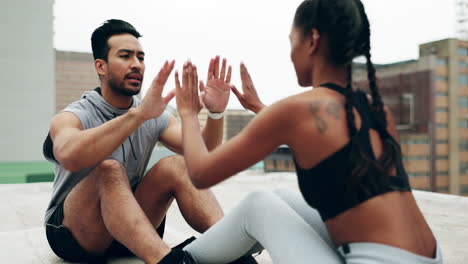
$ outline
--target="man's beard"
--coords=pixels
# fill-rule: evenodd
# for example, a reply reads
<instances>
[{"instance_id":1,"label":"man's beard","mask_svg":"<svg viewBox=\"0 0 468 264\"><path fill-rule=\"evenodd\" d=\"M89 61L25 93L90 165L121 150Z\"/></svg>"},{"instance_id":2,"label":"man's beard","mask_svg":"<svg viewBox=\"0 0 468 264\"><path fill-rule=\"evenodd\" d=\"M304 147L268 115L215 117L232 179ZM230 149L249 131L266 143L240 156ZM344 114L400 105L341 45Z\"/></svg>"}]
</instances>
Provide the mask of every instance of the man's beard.
<instances>
[{"instance_id":1,"label":"man's beard","mask_svg":"<svg viewBox=\"0 0 468 264\"><path fill-rule=\"evenodd\" d=\"M141 83L139 86L137 90L134 90L126 88L124 83L123 81L119 81L118 79L111 76L111 77L108 82L109 84L110 89L114 92L120 95L129 96L133 96L139 94L139 93L141 89Z\"/></svg>"}]
</instances>

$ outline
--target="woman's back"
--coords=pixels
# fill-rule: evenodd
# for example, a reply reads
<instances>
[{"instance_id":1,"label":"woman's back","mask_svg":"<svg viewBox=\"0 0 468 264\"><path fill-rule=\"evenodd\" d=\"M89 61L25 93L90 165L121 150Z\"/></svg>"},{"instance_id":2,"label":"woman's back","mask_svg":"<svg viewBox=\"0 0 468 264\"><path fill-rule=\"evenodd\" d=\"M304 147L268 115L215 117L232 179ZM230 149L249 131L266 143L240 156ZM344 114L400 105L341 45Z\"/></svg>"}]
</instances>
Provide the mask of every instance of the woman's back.
<instances>
[{"instance_id":1,"label":"woman's back","mask_svg":"<svg viewBox=\"0 0 468 264\"><path fill-rule=\"evenodd\" d=\"M424 256L433 257L435 250L435 239L417 206L411 192L392 191L380 194L362 202L353 207L325 220L331 237L337 246L353 242L375 242L395 246ZM318 88L287 99L296 101L297 109L293 110L300 119L296 119L298 124L290 131L291 135L289 145L293 151L296 163L300 170L310 170L322 165L330 159L339 155L349 146L350 139L344 106L345 98L341 94L326 88ZM383 147L381 136L375 129L369 129L368 137L374 155L378 158L382 155ZM387 130L392 137L396 139L397 135L391 115L387 112ZM362 117L356 109L354 109L356 127L360 133L363 125ZM330 177L331 182L341 175L328 175L322 171L320 175L307 175L307 177ZM346 161L340 160L340 164L334 164L337 170L331 169L330 174L342 168L346 168ZM321 182L321 179L307 179L311 184ZM389 174L393 176L397 174L395 165ZM334 199L326 196L330 193L324 193L322 198ZM321 191L328 192L336 191L323 189ZM351 149L348 155L355 155ZM345 185L347 183L341 182L337 184ZM317 189L322 186L313 186ZM335 197L339 199L343 197Z\"/></svg>"}]
</instances>

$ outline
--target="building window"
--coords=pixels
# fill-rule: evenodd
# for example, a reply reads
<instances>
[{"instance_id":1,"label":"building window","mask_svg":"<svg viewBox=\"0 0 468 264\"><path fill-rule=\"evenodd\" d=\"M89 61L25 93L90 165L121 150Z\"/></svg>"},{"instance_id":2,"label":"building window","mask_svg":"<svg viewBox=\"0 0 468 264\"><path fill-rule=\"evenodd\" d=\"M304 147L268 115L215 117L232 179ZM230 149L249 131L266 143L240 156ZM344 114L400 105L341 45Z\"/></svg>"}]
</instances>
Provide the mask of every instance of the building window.
<instances>
[{"instance_id":1,"label":"building window","mask_svg":"<svg viewBox=\"0 0 468 264\"><path fill-rule=\"evenodd\" d=\"M436 110L435 108L436 112L448 112L448 108L436 108Z\"/></svg>"},{"instance_id":2,"label":"building window","mask_svg":"<svg viewBox=\"0 0 468 264\"><path fill-rule=\"evenodd\" d=\"M414 144L429 144L430 142L429 140L425 140L423 139L419 140L409 139L401 139L401 144L405 144L409 145Z\"/></svg>"},{"instance_id":3,"label":"building window","mask_svg":"<svg viewBox=\"0 0 468 264\"><path fill-rule=\"evenodd\" d=\"M437 76L435 77L436 81L448 81L448 77L446 76Z\"/></svg>"},{"instance_id":4,"label":"building window","mask_svg":"<svg viewBox=\"0 0 468 264\"><path fill-rule=\"evenodd\" d=\"M459 51L459 55L462 56L468 56L468 48L460 47L458 51Z\"/></svg>"},{"instance_id":5,"label":"building window","mask_svg":"<svg viewBox=\"0 0 468 264\"><path fill-rule=\"evenodd\" d=\"M428 156L406 156L402 157L403 160L408 161L425 160L430 160L430 157ZM443 159L447 159L445 158L440 158Z\"/></svg>"},{"instance_id":6,"label":"building window","mask_svg":"<svg viewBox=\"0 0 468 264\"><path fill-rule=\"evenodd\" d=\"M468 163L461 163L460 166L460 173L463 174L468 174Z\"/></svg>"},{"instance_id":7,"label":"building window","mask_svg":"<svg viewBox=\"0 0 468 264\"><path fill-rule=\"evenodd\" d=\"M468 108L468 96L463 96L459 98L459 106L463 108Z\"/></svg>"},{"instance_id":8,"label":"building window","mask_svg":"<svg viewBox=\"0 0 468 264\"><path fill-rule=\"evenodd\" d=\"M462 128L468 128L468 120L461 120L459 123L459 127Z\"/></svg>"},{"instance_id":9,"label":"building window","mask_svg":"<svg viewBox=\"0 0 468 264\"><path fill-rule=\"evenodd\" d=\"M437 175L440 176L444 176L449 175L449 172L447 171L437 171Z\"/></svg>"},{"instance_id":10,"label":"building window","mask_svg":"<svg viewBox=\"0 0 468 264\"><path fill-rule=\"evenodd\" d=\"M468 140L462 140L461 142L460 140L459 146L460 150L464 151L468 151Z\"/></svg>"},{"instance_id":11,"label":"building window","mask_svg":"<svg viewBox=\"0 0 468 264\"><path fill-rule=\"evenodd\" d=\"M459 63L459 67L462 68L468 68L468 62L464 61L460 61Z\"/></svg>"},{"instance_id":12,"label":"building window","mask_svg":"<svg viewBox=\"0 0 468 264\"><path fill-rule=\"evenodd\" d=\"M468 74L461 74L459 77L459 83L462 85L468 85Z\"/></svg>"},{"instance_id":13,"label":"building window","mask_svg":"<svg viewBox=\"0 0 468 264\"><path fill-rule=\"evenodd\" d=\"M439 58L437 60L437 64L440 65L447 65L448 61L447 59Z\"/></svg>"},{"instance_id":14,"label":"building window","mask_svg":"<svg viewBox=\"0 0 468 264\"><path fill-rule=\"evenodd\" d=\"M414 98L413 94L407 93L405 93L401 95L401 108L400 125L410 125L414 123L414 111L415 113L414 104Z\"/></svg>"}]
</instances>

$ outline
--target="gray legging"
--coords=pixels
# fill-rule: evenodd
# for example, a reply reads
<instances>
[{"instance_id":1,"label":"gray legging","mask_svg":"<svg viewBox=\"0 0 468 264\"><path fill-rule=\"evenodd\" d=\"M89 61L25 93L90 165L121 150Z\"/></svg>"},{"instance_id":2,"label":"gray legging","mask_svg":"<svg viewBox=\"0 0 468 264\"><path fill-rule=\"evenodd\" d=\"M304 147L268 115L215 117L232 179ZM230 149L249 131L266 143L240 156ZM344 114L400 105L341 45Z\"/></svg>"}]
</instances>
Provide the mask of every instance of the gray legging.
<instances>
[{"instance_id":1,"label":"gray legging","mask_svg":"<svg viewBox=\"0 0 468 264\"><path fill-rule=\"evenodd\" d=\"M267 191L256 191L250 194L237 206L228 213L224 218L184 249L191 253L200 264L228 263L244 255L257 252L264 248L268 251L274 264L331 263L368 264L381 263L386 264L407 263L442 264L442 258L438 247L435 259L423 257L401 249L377 243L351 243L345 249L341 247L337 249L329 237L326 227L317 211L312 208L307 204L299 193L286 189L278 189L273 192Z\"/></svg>"}]
</instances>

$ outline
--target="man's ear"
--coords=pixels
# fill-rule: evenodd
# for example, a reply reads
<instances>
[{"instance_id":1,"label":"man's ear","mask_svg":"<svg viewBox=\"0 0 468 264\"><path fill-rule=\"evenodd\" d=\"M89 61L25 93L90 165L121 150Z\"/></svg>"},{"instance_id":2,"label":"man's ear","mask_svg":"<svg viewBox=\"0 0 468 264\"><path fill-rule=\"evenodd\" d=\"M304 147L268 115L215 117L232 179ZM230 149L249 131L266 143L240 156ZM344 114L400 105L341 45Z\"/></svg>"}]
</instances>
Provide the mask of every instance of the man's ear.
<instances>
[{"instance_id":1,"label":"man's ear","mask_svg":"<svg viewBox=\"0 0 468 264\"><path fill-rule=\"evenodd\" d=\"M94 63L95 68L98 75L106 75L107 71L107 62L105 60L101 59L96 59Z\"/></svg>"},{"instance_id":2,"label":"man's ear","mask_svg":"<svg viewBox=\"0 0 468 264\"><path fill-rule=\"evenodd\" d=\"M308 52L309 56L314 55L314 54L318 49L319 44L320 40L320 35L317 29L314 28L310 30L306 40L308 43Z\"/></svg>"}]
</instances>

